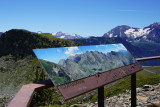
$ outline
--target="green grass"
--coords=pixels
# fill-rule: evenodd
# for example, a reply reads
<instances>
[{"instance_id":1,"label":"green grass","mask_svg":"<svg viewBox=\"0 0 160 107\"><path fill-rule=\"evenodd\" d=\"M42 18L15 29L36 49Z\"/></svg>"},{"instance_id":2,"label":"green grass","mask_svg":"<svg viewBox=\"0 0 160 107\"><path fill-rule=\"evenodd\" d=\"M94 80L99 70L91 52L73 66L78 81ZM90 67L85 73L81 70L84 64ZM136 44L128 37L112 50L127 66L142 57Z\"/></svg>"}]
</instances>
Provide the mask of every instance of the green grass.
<instances>
[{"instance_id":1,"label":"green grass","mask_svg":"<svg viewBox=\"0 0 160 107\"><path fill-rule=\"evenodd\" d=\"M38 106L41 107L68 107L65 105L53 105L51 106Z\"/></svg>"},{"instance_id":2,"label":"green grass","mask_svg":"<svg viewBox=\"0 0 160 107\"><path fill-rule=\"evenodd\" d=\"M28 60L28 58L22 60L16 61L11 57L13 56L6 56L2 57L3 60L7 60L8 58L8 61L3 61L5 62L1 61L1 62L3 65L3 66L8 70L4 72L0 72L0 79L1 83L0 81L1 92L3 91L1 90L6 91L5 89L11 89L11 91L16 88L18 88L23 85L26 84L30 83L33 79L32 78L34 77L32 73L31 75L31 73L32 68L30 62L32 62ZM25 63L25 65L28 65L24 67L23 67ZM14 67L15 65L16 67L16 68ZM30 72L28 72L29 70Z\"/></svg>"},{"instance_id":3,"label":"green grass","mask_svg":"<svg viewBox=\"0 0 160 107\"><path fill-rule=\"evenodd\" d=\"M38 106L41 107L67 107L69 106L63 105L54 105L50 106ZM81 106L76 104L71 106L70 107L83 107Z\"/></svg>"},{"instance_id":4,"label":"green grass","mask_svg":"<svg viewBox=\"0 0 160 107\"><path fill-rule=\"evenodd\" d=\"M152 67L145 67L143 68L151 71L155 73L160 73L160 66L156 66Z\"/></svg>"},{"instance_id":5,"label":"green grass","mask_svg":"<svg viewBox=\"0 0 160 107\"><path fill-rule=\"evenodd\" d=\"M61 38L57 38L53 36L49 33L43 33L39 35L42 35L44 37L48 37L46 38L58 40Z\"/></svg>"},{"instance_id":6,"label":"green grass","mask_svg":"<svg viewBox=\"0 0 160 107\"><path fill-rule=\"evenodd\" d=\"M53 76L52 78L54 78L55 82L58 84L62 84L69 81L70 80L68 80L64 77Z\"/></svg>"}]
</instances>

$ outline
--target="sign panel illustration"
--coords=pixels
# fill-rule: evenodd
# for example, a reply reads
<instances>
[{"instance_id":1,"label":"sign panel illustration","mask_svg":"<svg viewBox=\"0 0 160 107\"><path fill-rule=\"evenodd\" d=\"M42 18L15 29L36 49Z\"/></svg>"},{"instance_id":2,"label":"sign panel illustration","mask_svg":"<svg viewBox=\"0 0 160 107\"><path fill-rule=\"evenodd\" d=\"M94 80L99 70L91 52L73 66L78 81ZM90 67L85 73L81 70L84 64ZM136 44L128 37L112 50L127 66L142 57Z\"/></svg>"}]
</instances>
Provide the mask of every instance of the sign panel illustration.
<instances>
[{"instance_id":1,"label":"sign panel illustration","mask_svg":"<svg viewBox=\"0 0 160 107\"><path fill-rule=\"evenodd\" d=\"M111 78L112 74L116 74L115 73L110 71L118 68L136 63L136 61L134 58L127 50L122 44L108 44L106 45L97 45L83 46L69 47L53 48L39 49L35 49L33 50L40 62L43 67L48 74L54 85L58 87L65 99L69 99L80 94L88 91L94 89L102 84L97 83L97 85L95 85L96 83L97 82L93 83L95 80L95 76L101 74L108 72L107 75L111 76L104 77L102 78ZM91 88L87 88L85 80L87 80L89 84L91 80L93 87ZM120 70L124 73L123 76L129 75L129 74L134 72L127 72ZM113 81L119 78L113 79L114 78L110 79ZM70 92L65 95L64 95L67 91ZM122 79L122 75L118 77ZM71 87L73 91L69 91L70 89ZM88 78L93 78L90 80L88 80ZM74 89L73 90L74 87L78 87ZM110 81L109 79L108 82ZM105 84L107 83L102 83Z\"/></svg>"}]
</instances>

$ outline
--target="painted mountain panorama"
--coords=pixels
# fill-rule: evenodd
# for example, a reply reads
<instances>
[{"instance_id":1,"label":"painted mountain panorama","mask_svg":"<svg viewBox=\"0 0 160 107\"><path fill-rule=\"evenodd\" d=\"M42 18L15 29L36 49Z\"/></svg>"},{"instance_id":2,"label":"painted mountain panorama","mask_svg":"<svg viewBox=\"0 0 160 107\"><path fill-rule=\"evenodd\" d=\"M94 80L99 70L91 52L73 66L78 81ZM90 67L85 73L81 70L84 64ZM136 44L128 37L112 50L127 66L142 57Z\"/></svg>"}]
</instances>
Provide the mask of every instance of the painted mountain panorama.
<instances>
[{"instance_id":1,"label":"painted mountain panorama","mask_svg":"<svg viewBox=\"0 0 160 107\"><path fill-rule=\"evenodd\" d=\"M66 83L80 79L103 72L111 70L117 68L137 62L136 61L133 57L122 44L108 44L104 45L96 45L84 46L70 47L56 48L36 49L33 50L42 65L49 76L53 82L55 86L61 85Z\"/></svg>"}]
</instances>

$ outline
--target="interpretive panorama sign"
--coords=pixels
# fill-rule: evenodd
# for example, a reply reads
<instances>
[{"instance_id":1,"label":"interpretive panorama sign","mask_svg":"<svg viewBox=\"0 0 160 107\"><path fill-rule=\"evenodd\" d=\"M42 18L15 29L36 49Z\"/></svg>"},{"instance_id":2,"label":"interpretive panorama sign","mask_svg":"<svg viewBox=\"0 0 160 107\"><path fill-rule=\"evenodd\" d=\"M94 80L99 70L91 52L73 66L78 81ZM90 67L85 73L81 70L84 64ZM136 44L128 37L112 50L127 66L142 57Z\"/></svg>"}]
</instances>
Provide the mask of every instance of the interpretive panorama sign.
<instances>
[{"instance_id":1,"label":"interpretive panorama sign","mask_svg":"<svg viewBox=\"0 0 160 107\"><path fill-rule=\"evenodd\" d=\"M111 82L112 82L119 79L136 72L142 69L140 65L135 59L127 50L122 44L107 44L105 45L97 45L83 46L67 47L53 48L39 49L35 49L33 50L42 65L52 81L55 86L58 86L58 88L62 94L66 101L72 98L92 90Z\"/></svg>"}]
</instances>

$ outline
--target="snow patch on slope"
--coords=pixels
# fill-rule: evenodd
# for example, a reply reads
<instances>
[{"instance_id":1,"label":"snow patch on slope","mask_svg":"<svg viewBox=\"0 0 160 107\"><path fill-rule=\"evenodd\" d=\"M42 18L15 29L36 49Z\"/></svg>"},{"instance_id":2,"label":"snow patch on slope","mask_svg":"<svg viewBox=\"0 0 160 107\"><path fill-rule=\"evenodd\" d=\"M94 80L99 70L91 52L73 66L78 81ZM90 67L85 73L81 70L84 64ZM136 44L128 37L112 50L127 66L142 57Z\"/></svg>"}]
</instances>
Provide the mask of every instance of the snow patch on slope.
<instances>
[{"instance_id":1,"label":"snow patch on slope","mask_svg":"<svg viewBox=\"0 0 160 107\"><path fill-rule=\"evenodd\" d=\"M51 33L53 36L57 34L55 33Z\"/></svg>"},{"instance_id":2,"label":"snow patch on slope","mask_svg":"<svg viewBox=\"0 0 160 107\"><path fill-rule=\"evenodd\" d=\"M58 33L52 33L52 37L53 36L60 38L67 39L71 39L82 38L84 38L79 35L75 34L71 34L60 32L56 32Z\"/></svg>"},{"instance_id":3,"label":"snow patch on slope","mask_svg":"<svg viewBox=\"0 0 160 107\"><path fill-rule=\"evenodd\" d=\"M110 39L113 35L114 34L109 34Z\"/></svg>"},{"instance_id":4,"label":"snow patch on slope","mask_svg":"<svg viewBox=\"0 0 160 107\"><path fill-rule=\"evenodd\" d=\"M129 37L135 38L144 36L145 35L149 34L151 30L149 29L151 28L142 29L138 29L138 31L134 31L136 30L133 28L129 28L131 29L126 30L124 33Z\"/></svg>"},{"instance_id":5,"label":"snow patch on slope","mask_svg":"<svg viewBox=\"0 0 160 107\"><path fill-rule=\"evenodd\" d=\"M60 38L65 38L65 36L60 36Z\"/></svg>"}]
</instances>

